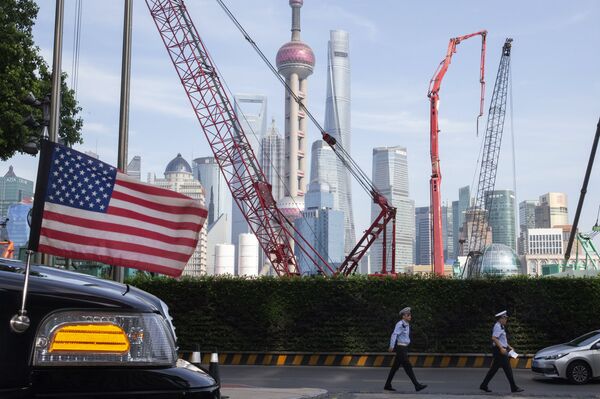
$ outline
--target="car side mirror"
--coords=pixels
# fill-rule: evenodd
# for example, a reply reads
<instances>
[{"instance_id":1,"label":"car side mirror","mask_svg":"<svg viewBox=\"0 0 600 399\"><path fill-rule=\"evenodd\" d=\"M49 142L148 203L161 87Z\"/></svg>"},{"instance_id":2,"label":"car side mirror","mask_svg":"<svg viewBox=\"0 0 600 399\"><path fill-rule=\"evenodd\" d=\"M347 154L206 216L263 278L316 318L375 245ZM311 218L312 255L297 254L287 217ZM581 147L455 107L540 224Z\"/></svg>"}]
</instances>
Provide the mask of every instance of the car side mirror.
<instances>
[{"instance_id":1,"label":"car side mirror","mask_svg":"<svg viewBox=\"0 0 600 399\"><path fill-rule=\"evenodd\" d=\"M600 350L600 342L595 343L594 345L592 345L591 349L598 350Z\"/></svg>"}]
</instances>

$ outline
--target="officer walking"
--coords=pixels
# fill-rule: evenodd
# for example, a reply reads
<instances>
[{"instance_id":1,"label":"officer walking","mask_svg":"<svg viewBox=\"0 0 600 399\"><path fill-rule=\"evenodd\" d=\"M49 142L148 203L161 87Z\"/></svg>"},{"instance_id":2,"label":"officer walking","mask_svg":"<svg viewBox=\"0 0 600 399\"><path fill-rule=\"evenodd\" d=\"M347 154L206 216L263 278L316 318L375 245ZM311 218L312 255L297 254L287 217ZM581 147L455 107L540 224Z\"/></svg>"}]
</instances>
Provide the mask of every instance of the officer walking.
<instances>
[{"instance_id":1,"label":"officer walking","mask_svg":"<svg viewBox=\"0 0 600 399\"><path fill-rule=\"evenodd\" d=\"M517 386L514 380L513 374L509 359L509 351L515 350L508 344L505 327L508 319L508 315L506 310L505 310L496 314L496 322L493 328L492 335L492 344L493 360L490 368L488 372L480 386L480 389L486 392L492 392L488 387L489 382L494 376L500 367L502 367L510 384L511 390L514 393L523 391L523 389Z\"/></svg>"},{"instance_id":2,"label":"officer walking","mask_svg":"<svg viewBox=\"0 0 600 399\"><path fill-rule=\"evenodd\" d=\"M408 347L410 343L410 322L412 318L410 307L406 307L399 312L401 319L396 325L391 337L388 351L390 352L395 351L396 355L385 384L384 389L390 391L395 391L391 384L393 378L398 368L402 365L406 373L411 380L415 387L416 391L420 391L428 386L426 385L420 384L415 377L412 367L408 357Z\"/></svg>"}]
</instances>

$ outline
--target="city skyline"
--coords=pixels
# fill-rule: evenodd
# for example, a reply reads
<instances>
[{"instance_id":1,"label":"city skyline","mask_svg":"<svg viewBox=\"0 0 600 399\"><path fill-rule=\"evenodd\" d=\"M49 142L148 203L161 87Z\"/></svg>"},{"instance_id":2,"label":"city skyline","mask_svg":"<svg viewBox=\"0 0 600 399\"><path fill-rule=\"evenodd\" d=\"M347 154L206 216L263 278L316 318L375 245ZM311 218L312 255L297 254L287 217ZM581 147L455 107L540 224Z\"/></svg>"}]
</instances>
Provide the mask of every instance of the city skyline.
<instances>
[{"instance_id":1,"label":"city skyline","mask_svg":"<svg viewBox=\"0 0 600 399\"><path fill-rule=\"evenodd\" d=\"M496 71L504 37L513 37L513 76L514 120L507 118L496 189L513 189L510 150L510 127L514 124L517 156L517 203L550 191L565 192L571 200L572 220L600 107L600 100L593 95L600 87L600 79L594 70L600 56L591 50L600 37L600 28L593 22L600 13L600 4L587 0L575 4L509 3L502 9L469 1L459 10L446 3L401 5L383 1L369 5L354 1L306 2L302 9L302 37L315 51L316 63L310 86L311 95L308 108L320 122L324 120L328 31L341 28L351 35L353 101L352 106L353 143L352 155L370 177L372 147L401 145L410 152L410 192L417 206L429 205L428 119L426 89L433 71L442 58L449 38L486 28L489 32L486 72L488 87L485 101L491 97L491 80ZM187 160L212 155L176 78L144 3L134 6L133 57L129 154L143 157L142 174L159 173L175 152L181 152ZM122 4L86 0L83 11L78 97L83 109L85 143L75 149L95 151L108 163L116 164L122 20ZM449 203L456 199L457 188L469 184L474 172L480 140L475 137L478 53L477 45L466 41L459 47L441 91L440 122L441 129L442 199ZM232 92L264 93L273 106L267 117L283 121L282 89L216 4L205 2L189 2L188 7L202 37ZM289 3L263 0L252 4L227 4L273 63L277 50L289 37ZM40 11L33 35L45 58L50 62L55 8L52 2L40 2ZM592 174L580 224L581 230L589 230L596 219L599 193L597 164ZM23 154L1 163L3 173L13 164L18 175L35 181L38 159ZM369 197L353 183L356 232L363 231L371 218L358 210L369 208ZM66 5L62 68L70 75L73 9ZM319 138L315 126L308 125L307 139L310 143ZM431 18L426 28L415 21ZM556 58L556 47L567 52ZM527 17L535 11L536 22ZM435 6L439 16L430 15ZM553 175L551 184L544 176ZM399 39L408 35L415 40Z\"/></svg>"}]
</instances>

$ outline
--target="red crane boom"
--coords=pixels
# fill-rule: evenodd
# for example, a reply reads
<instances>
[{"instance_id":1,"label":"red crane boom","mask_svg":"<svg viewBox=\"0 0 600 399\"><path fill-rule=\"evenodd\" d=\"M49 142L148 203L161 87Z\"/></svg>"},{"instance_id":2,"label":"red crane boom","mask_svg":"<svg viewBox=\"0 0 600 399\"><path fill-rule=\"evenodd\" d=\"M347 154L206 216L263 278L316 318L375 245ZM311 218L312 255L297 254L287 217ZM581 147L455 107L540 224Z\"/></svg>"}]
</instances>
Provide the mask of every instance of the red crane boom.
<instances>
[{"instance_id":1,"label":"red crane boom","mask_svg":"<svg viewBox=\"0 0 600 399\"><path fill-rule=\"evenodd\" d=\"M291 245L295 241L297 250L303 251L322 273L333 275L334 271L324 259L301 237L296 242L295 230L278 208L272 195L271 188L244 133L214 65L206 50L182 0L145 0L169 55L219 166L232 193L232 197L240 209L278 275L292 275L300 273Z\"/></svg>"},{"instance_id":2,"label":"red crane boom","mask_svg":"<svg viewBox=\"0 0 600 399\"><path fill-rule=\"evenodd\" d=\"M434 274L443 275L444 271L443 239L442 228L441 201L441 182L442 178L440 165L438 136L439 132L438 118L439 96L439 92L443 78L447 71L451 61L452 56L456 51L456 47L460 42L475 36L481 35L482 39L480 73L481 95L480 100L480 112L478 118L483 115L484 97L485 87L484 74L486 39L487 31L483 30L478 32L450 39L446 55L439 65L430 82L428 94L430 101L430 150L432 170L430 182L431 209L432 215L433 258Z\"/></svg>"},{"instance_id":3,"label":"red crane boom","mask_svg":"<svg viewBox=\"0 0 600 399\"><path fill-rule=\"evenodd\" d=\"M377 189L346 150L338 144L334 138L326 133L294 93L290 92L313 122L318 126L323 138L331 147L340 160L382 210L338 269L334 270L328 263L301 235L276 206L271 190L227 96L219 76L189 15L182 0L145 0L187 95L206 136L218 164L232 193L233 197L278 275L291 275L300 273L291 245L294 240L296 251L302 251L321 273L328 275L337 274L349 275L355 271L361 258L383 231L383 257L382 274L387 274L385 255L387 242L386 229L388 222L392 222L391 258L392 262L391 273L395 273L395 220L396 210ZM274 70L249 36L225 7L232 19L274 72Z\"/></svg>"}]
</instances>

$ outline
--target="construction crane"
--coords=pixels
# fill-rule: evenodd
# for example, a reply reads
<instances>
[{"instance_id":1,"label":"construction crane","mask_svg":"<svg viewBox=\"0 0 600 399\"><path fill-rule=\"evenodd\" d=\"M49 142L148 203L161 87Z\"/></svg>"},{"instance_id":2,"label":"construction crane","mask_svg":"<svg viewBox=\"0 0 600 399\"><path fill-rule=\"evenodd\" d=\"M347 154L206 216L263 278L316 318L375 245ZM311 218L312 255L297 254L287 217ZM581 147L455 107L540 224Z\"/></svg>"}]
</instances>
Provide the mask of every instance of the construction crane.
<instances>
[{"instance_id":1,"label":"construction crane","mask_svg":"<svg viewBox=\"0 0 600 399\"><path fill-rule=\"evenodd\" d=\"M582 186L574 220L565 254L565 258L562 267L562 271L566 270L569 260L574 239L577 234L577 230L580 216L587 191L587 189L599 141L600 141L600 121L599 119L597 126L585 174ZM591 239L596 235L597 231L600 231L598 227L598 218L592 232L592 233L587 236L587 240L583 240L592 246L597 256L598 253L593 246ZM584 248L587 258L587 250L585 244Z\"/></svg>"},{"instance_id":2,"label":"construction crane","mask_svg":"<svg viewBox=\"0 0 600 399\"><path fill-rule=\"evenodd\" d=\"M386 198L375 186L366 174L343 147L330 135L326 132L300 99L293 91L235 17L225 5L222 0L217 1L245 38L259 55L274 75L282 84L288 93L311 120L318 129L323 139L332 149L342 164L370 196L373 202L380 207L380 211L358 242L338 268L335 274L348 275L354 273L358 266L360 261L377 238L383 233L382 242L382 260L381 271L375 275L396 274L395 267L396 208L391 206ZM391 222L390 241L391 267L388 272L387 265L387 230Z\"/></svg>"},{"instance_id":3,"label":"construction crane","mask_svg":"<svg viewBox=\"0 0 600 399\"><path fill-rule=\"evenodd\" d=\"M231 191L233 197L278 275L299 275L300 271L291 245L294 241L296 251L302 251L321 273L326 275L341 274L347 275L355 271L360 259L383 230L385 236L386 226L391 220L394 224L392 230L395 234L395 220L396 209L390 206L387 200L377 189L346 151L336 143L335 139L320 128L323 139L331 146L338 157L363 187L370 192L374 202L381 206L381 212L342 264L335 271L327 262L299 233L278 208L272 194L270 185L267 181L230 102L219 75L196 29L182 0L145 0L169 55L220 168ZM296 96L292 94L312 121L316 121ZM394 272L395 240L392 240L392 273ZM253 42L238 23L249 42ZM385 263L381 272L387 274ZM384 255L386 242L384 238Z\"/></svg>"},{"instance_id":4,"label":"construction crane","mask_svg":"<svg viewBox=\"0 0 600 399\"><path fill-rule=\"evenodd\" d=\"M462 275L468 277L478 277L481 273L481 261L486 242L487 232L487 223L489 212L492 206L493 196L487 195L494 190L495 186L498 162L500 153L506 110L507 96L510 72L510 58L513 38L507 38L504 44L488 113L488 117L481 158L477 190L474 205L471 209L472 221L472 228L467 240L468 246L467 260L463 269Z\"/></svg>"},{"instance_id":5,"label":"construction crane","mask_svg":"<svg viewBox=\"0 0 600 399\"><path fill-rule=\"evenodd\" d=\"M487 31L483 30L478 32L450 39L447 51L445 58L441 61L430 82L428 93L428 97L430 100L430 150L432 170L430 182L430 194L432 218L432 225L433 257L434 273L440 275L444 274L443 236L442 229L441 198L441 182L442 178L440 165L438 136L440 132L438 122L439 92L443 78L447 71L453 55L456 51L456 46L463 41L472 37L480 35L482 39L480 71L481 97L480 95L480 112L478 118L483 115L483 110L485 87L484 73L486 41Z\"/></svg>"}]
</instances>

